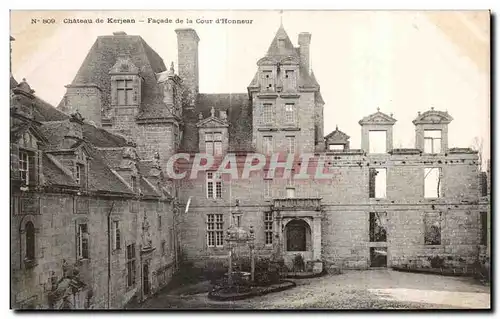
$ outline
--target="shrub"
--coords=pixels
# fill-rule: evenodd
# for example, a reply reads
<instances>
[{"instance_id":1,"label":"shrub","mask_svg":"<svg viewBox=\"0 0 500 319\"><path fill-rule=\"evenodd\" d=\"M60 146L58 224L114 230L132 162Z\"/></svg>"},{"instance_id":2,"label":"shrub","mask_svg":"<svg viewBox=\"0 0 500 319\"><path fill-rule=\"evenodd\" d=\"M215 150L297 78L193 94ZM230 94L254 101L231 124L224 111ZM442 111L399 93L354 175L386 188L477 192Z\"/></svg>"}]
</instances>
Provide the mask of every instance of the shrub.
<instances>
[{"instance_id":1,"label":"shrub","mask_svg":"<svg viewBox=\"0 0 500 319\"><path fill-rule=\"evenodd\" d=\"M222 279L227 271L227 269L224 264L220 261L210 261L212 262L208 262L206 267L203 272L203 276L213 284L214 284Z\"/></svg>"},{"instance_id":2,"label":"shrub","mask_svg":"<svg viewBox=\"0 0 500 319\"><path fill-rule=\"evenodd\" d=\"M434 268L443 268L444 264L444 258L443 258L439 256L434 256L430 259L431 267Z\"/></svg>"}]
</instances>

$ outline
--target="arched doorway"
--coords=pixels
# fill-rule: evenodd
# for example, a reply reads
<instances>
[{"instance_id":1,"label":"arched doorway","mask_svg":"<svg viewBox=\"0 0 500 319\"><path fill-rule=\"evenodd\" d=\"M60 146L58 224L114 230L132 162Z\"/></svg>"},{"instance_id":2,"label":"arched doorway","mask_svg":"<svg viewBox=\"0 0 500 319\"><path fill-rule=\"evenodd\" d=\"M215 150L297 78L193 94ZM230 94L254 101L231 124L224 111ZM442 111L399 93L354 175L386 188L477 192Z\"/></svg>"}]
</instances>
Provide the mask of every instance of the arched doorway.
<instances>
[{"instance_id":1,"label":"arched doorway","mask_svg":"<svg viewBox=\"0 0 500 319\"><path fill-rule=\"evenodd\" d=\"M292 252L297 251L307 251L311 249L311 230L307 222L303 220L293 220L286 224L285 232L286 230L286 251Z\"/></svg>"}]
</instances>

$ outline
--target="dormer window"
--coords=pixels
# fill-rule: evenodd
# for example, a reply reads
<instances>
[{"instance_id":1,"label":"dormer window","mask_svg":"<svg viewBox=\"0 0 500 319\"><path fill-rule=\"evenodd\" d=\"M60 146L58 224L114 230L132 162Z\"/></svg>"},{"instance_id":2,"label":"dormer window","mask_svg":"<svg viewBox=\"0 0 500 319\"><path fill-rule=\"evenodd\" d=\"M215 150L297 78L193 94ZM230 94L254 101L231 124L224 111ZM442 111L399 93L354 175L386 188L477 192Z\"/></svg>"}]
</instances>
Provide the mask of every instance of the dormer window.
<instances>
[{"instance_id":1,"label":"dormer window","mask_svg":"<svg viewBox=\"0 0 500 319\"><path fill-rule=\"evenodd\" d=\"M82 176L83 168L81 164L77 164L76 167L75 175L75 179L77 184L81 184L82 178Z\"/></svg>"},{"instance_id":2,"label":"dormer window","mask_svg":"<svg viewBox=\"0 0 500 319\"><path fill-rule=\"evenodd\" d=\"M294 70L285 70L285 76L284 74L285 80L285 89L290 90L294 90L296 87L296 78Z\"/></svg>"},{"instance_id":3,"label":"dormer window","mask_svg":"<svg viewBox=\"0 0 500 319\"><path fill-rule=\"evenodd\" d=\"M346 147L342 144L329 144L329 150L333 151L336 150L344 150L344 147Z\"/></svg>"},{"instance_id":4,"label":"dormer window","mask_svg":"<svg viewBox=\"0 0 500 319\"><path fill-rule=\"evenodd\" d=\"M375 131L369 131L369 153L375 154L379 154L386 153L386 146L387 132L385 131L379 131L373 130Z\"/></svg>"},{"instance_id":5,"label":"dormer window","mask_svg":"<svg viewBox=\"0 0 500 319\"><path fill-rule=\"evenodd\" d=\"M117 104L122 106L127 105L132 105L133 103L133 87L132 80L117 80L116 82L117 88L116 86L117 94Z\"/></svg>"},{"instance_id":6,"label":"dormer window","mask_svg":"<svg viewBox=\"0 0 500 319\"><path fill-rule=\"evenodd\" d=\"M424 151L425 153L434 154L441 153L441 130L424 130Z\"/></svg>"},{"instance_id":7,"label":"dormer window","mask_svg":"<svg viewBox=\"0 0 500 319\"><path fill-rule=\"evenodd\" d=\"M270 70L266 70L262 71L262 86L264 91L274 91L274 83L273 72Z\"/></svg>"},{"instance_id":8,"label":"dormer window","mask_svg":"<svg viewBox=\"0 0 500 319\"><path fill-rule=\"evenodd\" d=\"M287 124L294 124L295 122L295 105L292 103L289 103L285 104L285 119Z\"/></svg>"},{"instance_id":9,"label":"dormer window","mask_svg":"<svg viewBox=\"0 0 500 319\"><path fill-rule=\"evenodd\" d=\"M208 133L205 133L205 148L206 154L215 155L222 155L222 133L220 132L212 132Z\"/></svg>"},{"instance_id":10,"label":"dormer window","mask_svg":"<svg viewBox=\"0 0 500 319\"><path fill-rule=\"evenodd\" d=\"M282 49L285 48L285 39L278 39L278 48Z\"/></svg>"}]
</instances>

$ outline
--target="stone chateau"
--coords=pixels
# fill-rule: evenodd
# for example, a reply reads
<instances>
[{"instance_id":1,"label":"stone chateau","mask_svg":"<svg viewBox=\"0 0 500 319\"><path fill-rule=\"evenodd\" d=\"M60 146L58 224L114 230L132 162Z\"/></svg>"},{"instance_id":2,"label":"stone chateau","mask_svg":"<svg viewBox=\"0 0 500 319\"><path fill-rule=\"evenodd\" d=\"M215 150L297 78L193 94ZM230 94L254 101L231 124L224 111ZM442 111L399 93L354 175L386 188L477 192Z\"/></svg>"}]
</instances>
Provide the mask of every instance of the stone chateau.
<instances>
[{"instance_id":1,"label":"stone chateau","mask_svg":"<svg viewBox=\"0 0 500 319\"><path fill-rule=\"evenodd\" d=\"M166 66L160 56L139 36L119 32L97 38L57 108L43 101L24 79L18 83L11 75L10 125L11 183L11 307L16 308L121 308L133 300L142 301L166 285L182 260L190 260L202 267L213 261L227 262L228 250L225 238L228 226L254 227L256 255L284 259L289 266L298 253L316 271L344 268L388 267L409 264L428 265L430 258L437 256L470 265L489 252L489 173L480 172L478 153L470 148L451 147L448 143L448 125L453 119L449 113L432 109L416 114L413 123L416 137L414 149L393 148L393 129L396 119L380 110L360 120L362 139L360 148L349 144L349 136L338 129L325 135L322 92L309 63L311 33L300 33L296 48L281 25L264 56L257 62L255 75L244 93L208 94L199 92L198 35L194 29L177 29L178 67ZM217 164L228 154L234 154L240 171L248 153L279 154L283 165L287 154L296 154L289 177L280 172L268 179L267 168L253 172L248 179L231 179L212 170L199 172L196 179L172 180L167 171L168 158L178 153L192 154L190 159L177 161L176 171L188 170L197 153L212 154ZM315 154L332 177L326 180L292 178L304 163L299 154ZM232 221L234 211L240 217Z\"/></svg>"}]
</instances>

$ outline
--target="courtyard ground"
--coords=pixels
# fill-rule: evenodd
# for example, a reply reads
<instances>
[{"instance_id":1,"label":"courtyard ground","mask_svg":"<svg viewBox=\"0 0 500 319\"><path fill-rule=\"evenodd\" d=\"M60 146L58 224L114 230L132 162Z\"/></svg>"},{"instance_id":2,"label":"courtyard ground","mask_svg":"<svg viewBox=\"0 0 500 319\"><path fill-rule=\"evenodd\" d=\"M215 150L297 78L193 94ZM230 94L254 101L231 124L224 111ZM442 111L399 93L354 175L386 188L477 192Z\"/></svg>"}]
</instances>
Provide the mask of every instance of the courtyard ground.
<instances>
[{"instance_id":1,"label":"courtyard ground","mask_svg":"<svg viewBox=\"0 0 500 319\"><path fill-rule=\"evenodd\" d=\"M400 272L385 269L383 270L347 271L339 275L328 275L321 277L309 279L296 279L297 287L285 291L273 293L245 300L229 302L219 302L208 299L206 292L185 296L176 295L172 292L163 292L142 304L141 308L156 309L292 309L438 309L456 309L465 308L486 309L490 308L490 287L482 285L470 278L460 277L448 277L437 275Z\"/></svg>"}]
</instances>

